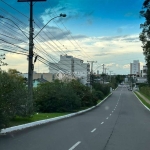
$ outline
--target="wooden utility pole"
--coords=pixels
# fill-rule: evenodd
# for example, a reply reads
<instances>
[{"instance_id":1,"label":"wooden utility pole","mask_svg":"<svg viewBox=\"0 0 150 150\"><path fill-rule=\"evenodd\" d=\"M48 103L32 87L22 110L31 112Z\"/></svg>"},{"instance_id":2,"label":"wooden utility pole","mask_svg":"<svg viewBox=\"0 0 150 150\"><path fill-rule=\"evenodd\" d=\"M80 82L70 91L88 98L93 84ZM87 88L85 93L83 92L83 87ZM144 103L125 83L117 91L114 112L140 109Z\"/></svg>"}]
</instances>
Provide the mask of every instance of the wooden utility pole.
<instances>
[{"instance_id":1,"label":"wooden utility pole","mask_svg":"<svg viewBox=\"0 0 150 150\"><path fill-rule=\"evenodd\" d=\"M92 89L93 79L93 63L97 63L97 61L86 61L90 63L91 63L91 67L90 80L90 87L92 93Z\"/></svg>"},{"instance_id":2,"label":"wooden utility pole","mask_svg":"<svg viewBox=\"0 0 150 150\"><path fill-rule=\"evenodd\" d=\"M47 0L18 0L18 2L29 2L30 4L30 12L29 27L29 48L28 63L28 111L31 112L33 111L33 69L34 71L33 57L34 53L33 55L33 49L34 45L33 40L34 31L33 24L33 2L45 1Z\"/></svg>"},{"instance_id":3,"label":"wooden utility pole","mask_svg":"<svg viewBox=\"0 0 150 150\"><path fill-rule=\"evenodd\" d=\"M103 63L102 67L103 65L103 74L102 72L103 76L103 85L104 83L104 67L105 65Z\"/></svg>"}]
</instances>

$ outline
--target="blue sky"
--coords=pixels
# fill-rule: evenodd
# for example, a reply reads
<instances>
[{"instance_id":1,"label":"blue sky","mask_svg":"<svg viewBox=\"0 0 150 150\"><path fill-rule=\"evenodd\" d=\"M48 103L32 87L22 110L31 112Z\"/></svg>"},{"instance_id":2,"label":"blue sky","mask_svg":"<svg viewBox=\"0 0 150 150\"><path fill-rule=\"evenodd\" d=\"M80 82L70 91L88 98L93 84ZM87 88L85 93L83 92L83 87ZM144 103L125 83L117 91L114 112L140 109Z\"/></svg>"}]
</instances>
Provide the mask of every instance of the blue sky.
<instances>
[{"instance_id":1,"label":"blue sky","mask_svg":"<svg viewBox=\"0 0 150 150\"><path fill-rule=\"evenodd\" d=\"M112 71L116 74L129 74L129 64L135 60L139 60L141 63L141 68L145 64L144 57L142 53L141 43L138 38L140 31L141 33L140 25L145 20L139 16L139 12L142 8L143 0L74 0L48 0L45 2L38 2L34 4L34 28L35 36L39 30L38 25L40 28L45 24L52 18L62 13L68 14L66 18L58 18L50 22L46 28L40 33L35 42L35 47L37 46L39 48L42 44L42 48L48 52L52 58L45 58L52 62L59 60L59 56L63 53L77 57L84 60L84 62L92 60L99 62L94 65L94 69L102 72L102 67L100 66L104 63L106 68L109 68L108 71ZM7 1L9 0L0 0L0 14L8 18L13 20L28 36L29 12L29 3L24 2L20 3L15 0ZM14 54L6 53L6 60L9 65L2 69L15 68L22 72L27 72L27 61L26 57ZM44 65L39 62L35 63L35 71L40 72L48 72L48 68ZM28 44L18 43L17 44L24 48L28 49ZM0 24L2 27L0 28L6 28L4 23L10 23L5 21L0 20L4 24ZM51 40L47 37L45 37L44 32L46 32L50 36ZM21 36L20 30L15 32L17 32L16 37ZM6 39L10 42L15 44L15 40ZM20 37L20 38L27 42L24 36ZM43 41L40 36L44 36L46 39ZM33 50L38 53L36 48ZM1 34L0 38L4 38ZM41 52L40 54L44 57L45 57ZM0 45L5 46L4 43ZM12 32L9 30L10 34Z\"/></svg>"}]
</instances>

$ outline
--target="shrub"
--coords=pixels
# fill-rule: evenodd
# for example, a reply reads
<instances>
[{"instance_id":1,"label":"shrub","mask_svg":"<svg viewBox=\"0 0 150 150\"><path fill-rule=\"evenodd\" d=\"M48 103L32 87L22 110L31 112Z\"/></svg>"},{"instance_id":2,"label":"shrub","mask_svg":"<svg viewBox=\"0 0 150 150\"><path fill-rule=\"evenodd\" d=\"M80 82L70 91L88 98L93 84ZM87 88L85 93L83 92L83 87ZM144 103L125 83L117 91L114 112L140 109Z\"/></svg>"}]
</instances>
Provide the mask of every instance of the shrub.
<instances>
[{"instance_id":1,"label":"shrub","mask_svg":"<svg viewBox=\"0 0 150 150\"><path fill-rule=\"evenodd\" d=\"M94 82L93 87L96 91L100 91L105 95L103 96L107 96L110 92L110 85L108 84L103 84L95 83Z\"/></svg>"},{"instance_id":2,"label":"shrub","mask_svg":"<svg viewBox=\"0 0 150 150\"><path fill-rule=\"evenodd\" d=\"M25 112L21 111L23 110L22 106L24 105L25 107L26 103L26 97L27 91L24 84L23 85L23 80L19 80L20 77L16 75L16 76L6 72L0 71L0 117L1 119L0 124L0 128L5 127L8 125L9 120L17 115L24 115Z\"/></svg>"},{"instance_id":3,"label":"shrub","mask_svg":"<svg viewBox=\"0 0 150 150\"><path fill-rule=\"evenodd\" d=\"M80 101L79 97L76 94L73 89L68 86L67 85L66 83L62 83L58 81L57 81L53 83L46 83L42 84L38 87L37 88L34 93L35 103L35 105L40 112L70 112L76 110L74 109L79 109L81 104Z\"/></svg>"},{"instance_id":4,"label":"shrub","mask_svg":"<svg viewBox=\"0 0 150 150\"><path fill-rule=\"evenodd\" d=\"M100 100L103 100L104 98L104 94L100 91L95 91L94 93L96 97Z\"/></svg>"}]
</instances>

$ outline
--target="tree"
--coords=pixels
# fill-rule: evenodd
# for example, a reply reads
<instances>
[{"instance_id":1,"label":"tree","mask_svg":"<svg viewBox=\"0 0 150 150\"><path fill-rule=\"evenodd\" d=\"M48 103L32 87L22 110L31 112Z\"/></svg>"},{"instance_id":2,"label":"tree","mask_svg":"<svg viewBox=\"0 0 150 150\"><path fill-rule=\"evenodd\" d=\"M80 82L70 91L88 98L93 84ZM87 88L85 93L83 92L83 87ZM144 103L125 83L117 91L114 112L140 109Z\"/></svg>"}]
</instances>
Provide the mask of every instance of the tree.
<instances>
[{"instance_id":1,"label":"tree","mask_svg":"<svg viewBox=\"0 0 150 150\"><path fill-rule=\"evenodd\" d=\"M145 54L145 62L146 60L148 70L147 71L147 78L149 86L150 86L150 0L145 0L143 4L143 8L141 12L140 10L140 15L145 18L145 22L139 26L142 28L142 32L140 33L139 37L142 42L143 46L142 45L143 51L144 56Z\"/></svg>"},{"instance_id":2,"label":"tree","mask_svg":"<svg viewBox=\"0 0 150 150\"><path fill-rule=\"evenodd\" d=\"M68 86L68 83L57 81L53 81L55 82L48 83L50 82L41 84L36 88L34 90L34 95L35 105L38 111L46 113L53 112L71 112L80 108L81 103L79 98L76 94L73 89Z\"/></svg>"},{"instance_id":3,"label":"tree","mask_svg":"<svg viewBox=\"0 0 150 150\"><path fill-rule=\"evenodd\" d=\"M9 72L0 71L0 128L3 128L7 126L9 122L9 120L16 116L22 116L26 115L25 107L26 105L27 91L25 86L23 82L21 77L19 75L15 75Z\"/></svg>"},{"instance_id":4,"label":"tree","mask_svg":"<svg viewBox=\"0 0 150 150\"><path fill-rule=\"evenodd\" d=\"M119 84L123 82L125 77L125 75L116 75L115 79L116 78L117 85L119 82Z\"/></svg>"}]
</instances>

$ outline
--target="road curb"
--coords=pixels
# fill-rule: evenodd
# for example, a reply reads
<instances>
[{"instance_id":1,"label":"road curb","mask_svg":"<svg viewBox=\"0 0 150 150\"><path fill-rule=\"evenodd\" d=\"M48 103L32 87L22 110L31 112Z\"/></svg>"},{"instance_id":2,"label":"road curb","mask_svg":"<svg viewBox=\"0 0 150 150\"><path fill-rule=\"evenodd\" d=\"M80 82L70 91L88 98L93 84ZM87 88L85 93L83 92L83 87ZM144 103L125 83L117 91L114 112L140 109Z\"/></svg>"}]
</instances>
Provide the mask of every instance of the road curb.
<instances>
[{"instance_id":1,"label":"road curb","mask_svg":"<svg viewBox=\"0 0 150 150\"><path fill-rule=\"evenodd\" d=\"M146 109L150 111L150 109L141 101L137 95L133 92L134 94L140 102Z\"/></svg>"},{"instance_id":2,"label":"road curb","mask_svg":"<svg viewBox=\"0 0 150 150\"><path fill-rule=\"evenodd\" d=\"M84 113L93 109L96 107L97 107L103 103L108 97L112 95L112 94L111 92L108 96L95 106L92 107L85 110L80 111L75 113L73 113L66 115L58 117L47 119L33 122L21 125L11 127L3 129L0 131L0 134L3 134L19 130L22 130L27 128L32 127L43 124L59 120L66 118L67 118L80 114Z\"/></svg>"}]
</instances>

